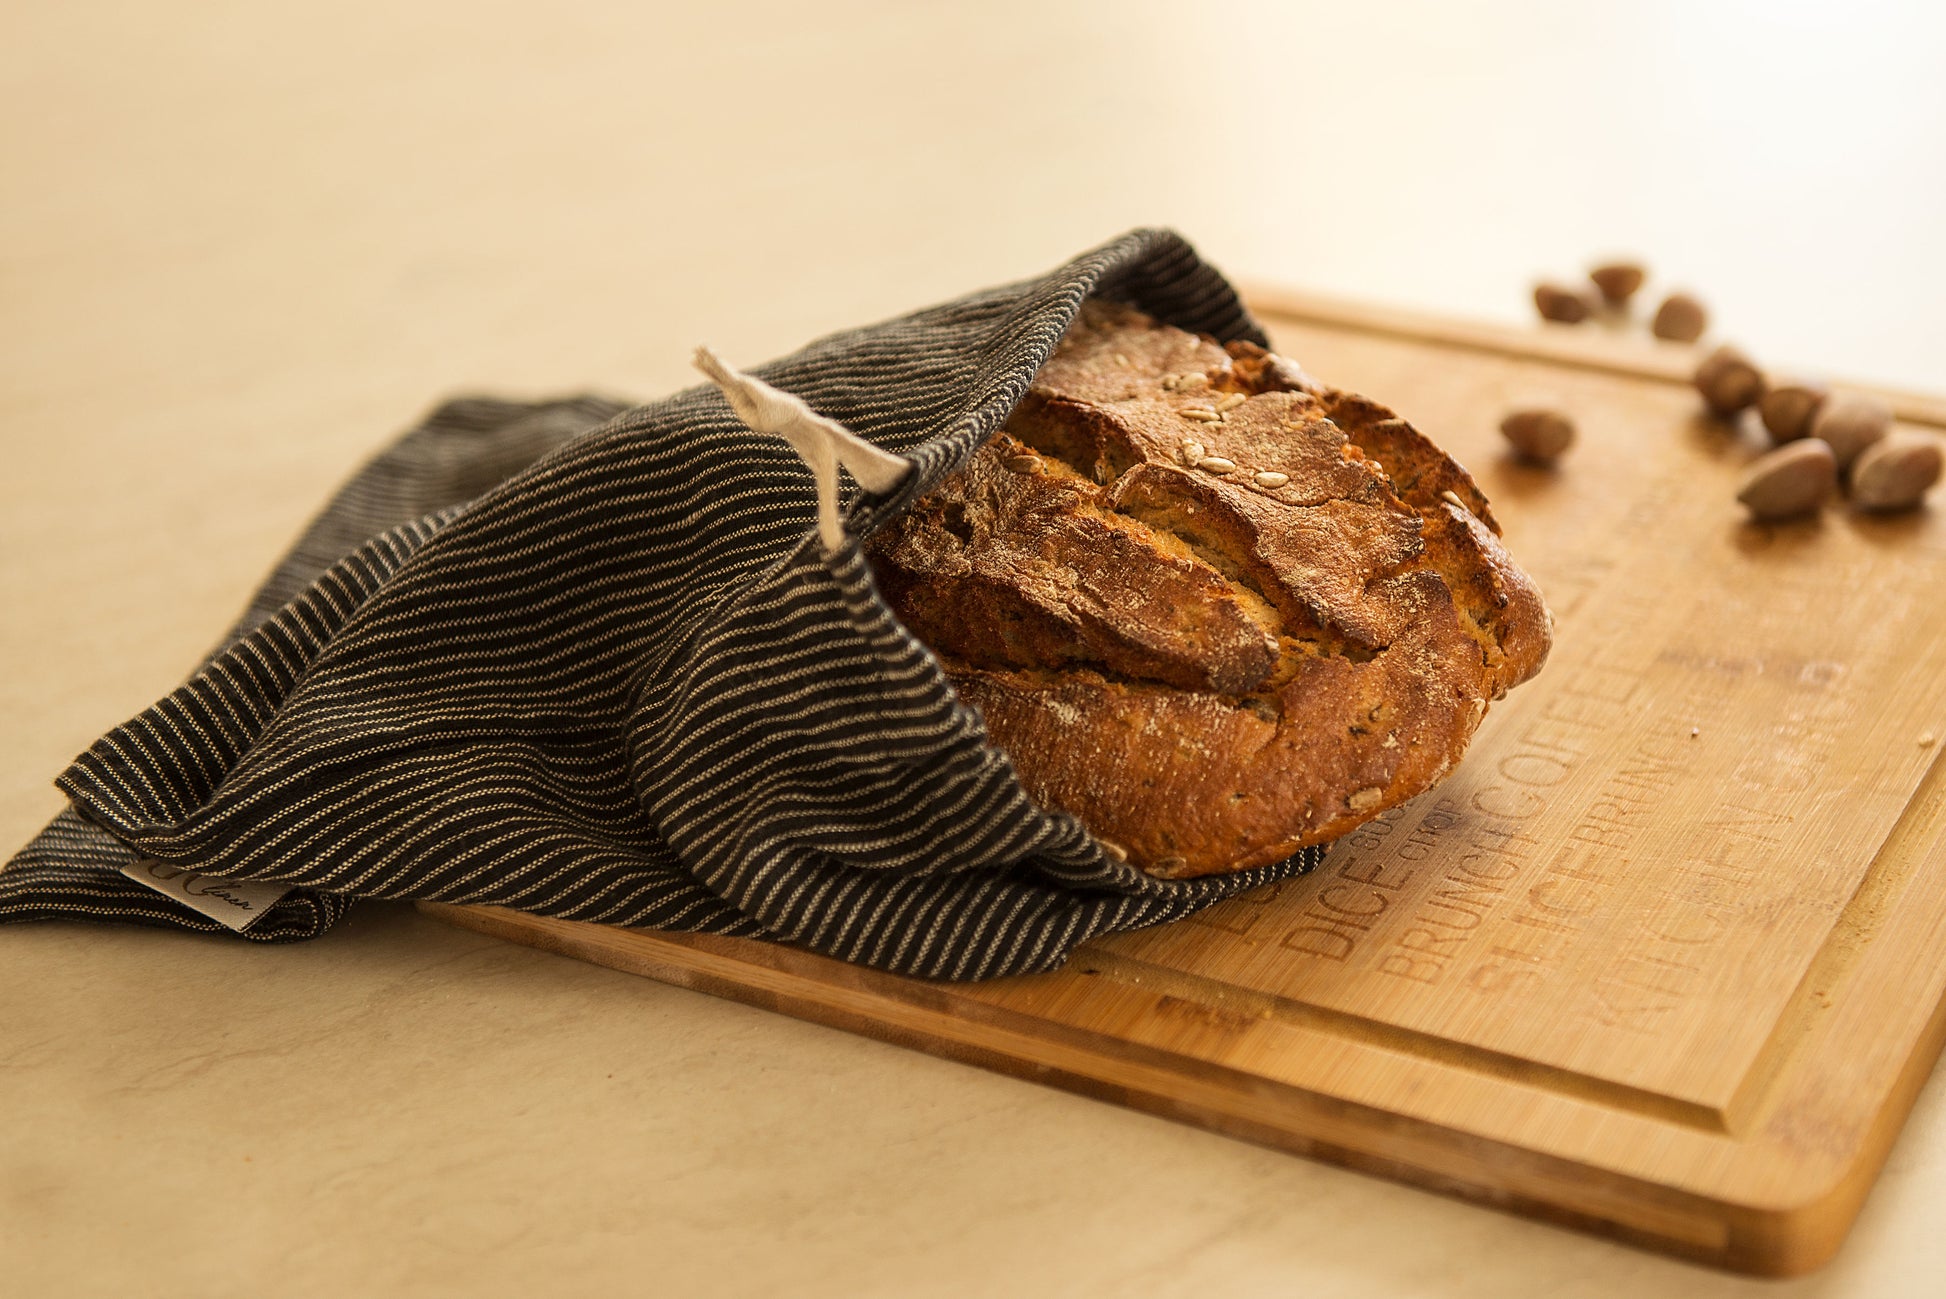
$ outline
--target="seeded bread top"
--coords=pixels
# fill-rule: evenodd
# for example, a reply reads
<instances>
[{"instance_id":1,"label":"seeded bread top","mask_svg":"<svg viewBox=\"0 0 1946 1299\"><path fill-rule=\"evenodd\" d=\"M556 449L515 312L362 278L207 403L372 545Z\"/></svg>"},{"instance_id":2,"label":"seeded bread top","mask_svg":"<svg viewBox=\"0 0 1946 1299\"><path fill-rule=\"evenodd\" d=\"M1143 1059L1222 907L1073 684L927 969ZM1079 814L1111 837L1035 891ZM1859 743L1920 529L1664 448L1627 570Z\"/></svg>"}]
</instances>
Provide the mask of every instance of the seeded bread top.
<instances>
[{"instance_id":1,"label":"seeded bread top","mask_svg":"<svg viewBox=\"0 0 1946 1299\"><path fill-rule=\"evenodd\" d=\"M1098 836L1154 873L1177 877L1248 868L1335 836L1428 786L1455 761L1489 701L1538 670L1548 648L1549 620L1539 595L1498 544L1491 509L1466 471L1377 403L1321 385L1288 361L1244 342L1223 347L1112 303L1089 302L1006 426L961 470L871 540L870 555L888 602L934 652L1039 801L1077 814Z\"/></svg>"}]
</instances>

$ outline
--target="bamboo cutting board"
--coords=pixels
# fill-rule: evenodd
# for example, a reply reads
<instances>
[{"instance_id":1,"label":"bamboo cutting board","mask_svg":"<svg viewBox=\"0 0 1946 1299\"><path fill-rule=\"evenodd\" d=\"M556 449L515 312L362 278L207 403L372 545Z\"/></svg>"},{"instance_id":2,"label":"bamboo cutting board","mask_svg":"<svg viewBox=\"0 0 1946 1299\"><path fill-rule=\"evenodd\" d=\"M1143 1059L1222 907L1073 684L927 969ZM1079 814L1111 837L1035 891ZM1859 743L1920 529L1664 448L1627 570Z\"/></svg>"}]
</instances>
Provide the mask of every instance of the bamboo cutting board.
<instances>
[{"instance_id":1,"label":"bamboo cutting board","mask_svg":"<svg viewBox=\"0 0 1946 1299\"><path fill-rule=\"evenodd\" d=\"M478 908L423 905L456 924L1075 1090L1247 1138L1741 1270L1784 1275L1820 1265L1842 1241L1946 1035L1946 510L1875 519L1839 509L1782 527L1747 524L1731 496L1739 469L1766 443L1699 416L1690 351L1581 330L1493 330L1264 291L1252 299L1280 347L1324 378L1394 405L1472 468L1558 617L1555 651L1542 675L1493 707L1462 764L1442 785L1343 839L1313 875L1237 898L1180 923L1092 942L1063 972L966 986L918 982L755 941L639 933ZM1579 421L1582 441L1554 473L1503 456L1495 425L1512 399L1550 391ZM1946 401L1890 394L1907 423L1946 429Z\"/></svg>"}]
</instances>

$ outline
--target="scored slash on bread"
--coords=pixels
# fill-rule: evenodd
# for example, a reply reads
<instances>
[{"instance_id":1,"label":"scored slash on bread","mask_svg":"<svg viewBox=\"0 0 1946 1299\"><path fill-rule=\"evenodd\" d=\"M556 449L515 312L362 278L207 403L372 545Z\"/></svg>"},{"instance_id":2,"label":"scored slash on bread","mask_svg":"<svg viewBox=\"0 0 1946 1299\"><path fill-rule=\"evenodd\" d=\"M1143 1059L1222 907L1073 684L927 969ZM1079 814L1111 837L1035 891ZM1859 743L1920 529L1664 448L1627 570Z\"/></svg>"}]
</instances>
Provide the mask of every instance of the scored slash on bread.
<instances>
[{"instance_id":1,"label":"scored slash on bread","mask_svg":"<svg viewBox=\"0 0 1946 1299\"><path fill-rule=\"evenodd\" d=\"M1177 878L1248 869L1333 838L1436 783L1457 759L1491 701L1537 672L1549 649L1551 620L1537 590L1500 546L1491 509L1467 472L1383 405L1321 385L1288 361L1245 342L1221 346L1119 305L1090 300L1005 426L968 463L872 538L867 550L887 603L936 655L1038 802L1074 814L1113 850L1155 875Z\"/></svg>"}]
</instances>

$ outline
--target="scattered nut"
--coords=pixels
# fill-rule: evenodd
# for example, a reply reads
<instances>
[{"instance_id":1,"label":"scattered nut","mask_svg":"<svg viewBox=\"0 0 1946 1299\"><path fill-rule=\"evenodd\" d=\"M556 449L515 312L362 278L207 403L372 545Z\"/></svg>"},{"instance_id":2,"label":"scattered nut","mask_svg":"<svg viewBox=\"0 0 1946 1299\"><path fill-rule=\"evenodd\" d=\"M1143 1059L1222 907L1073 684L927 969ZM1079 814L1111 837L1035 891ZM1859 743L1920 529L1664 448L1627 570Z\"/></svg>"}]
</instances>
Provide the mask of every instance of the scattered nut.
<instances>
[{"instance_id":1,"label":"scattered nut","mask_svg":"<svg viewBox=\"0 0 1946 1299\"><path fill-rule=\"evenodd\" d=\"M1382 787L1374 786L1360 789L1349 795L1346 801L1349 808L1356 812L1364 812L1376 807L1383 801L1384 791Z\"/></svg>"},{"instance_id":2,"label":"scattered nut","mask_svg":"<svg viewBox=\"0 0 1946 1299\"><path fill-rule=\"evenodd\" d=\"M1761 456L1749 465L1740 483L1736 497L1756 519L1766 521L1787 518L1817 509L1836 487L1836 463L1830 447L1819 439L1812 438L1792 441Z\"/></svg>"},{"instance_id":3,"label":"scattered nut","mask_svg":"<svg viewBox=\"0 0 1946 1299\"><path fill-rule=\"evenodd\" d=\"M1220 475L1224 475L1234 472L1237 467L1234 461L1225 457L1215 456L1205 456L1197 462L1195 467L1204 471Z\"/></svg>"},{"instance_id":4,"label":"scattered nut","mask_svg":"<svg viewBox=\"0 0 1946 1299\"><path fill-rule=\"evenodd\" d=\"M1708 322L1708 312L1701 302L1689 294L1678 292L1668 296L1659 307L1651 324L1651 331L1657 338L1686 343L1694 342L1705 332Z\"/></svg>"},{"instance_id":5,"label":"scattered nut","mask_svg":"<svg viewBox=\"0 0 1946 1299\"><path fill-rule=\"evenodd\" d=\"M1273 471L1259 471L1254 476L1254 482L1261 488L1268 490L1274 490L1289 484L1289 475L1281 472Z\"/></svg>"},{"instance_id":6,"label":"scattered nut","mask_svg":"<svg viewBox=\"0 0 1946 1299\"><path fill-rule=\"evenodd\" d=\"M1581 292L1553 283L1541 283L1534 288L1533 295L1536 308L1543 319L1568 324L1580 323L1592 313L1591 303Z\"/></svg>"},{"instance_id":7,"label":"scattered nut","mask_svg":"<svg viewBox=\"0 0 1946 1299\"><path fill-rule=\"evenodd\" d=\"M1128 852L1123 846L1111 840L1097 836L1097 841L1105 855L1118 862L1126 862L1128 858Z\"/></svg>"},{"instance_id":8,"label":"scattered nut","mask_svg":"<svg viewBox=\"0 0 1946 1299\"><path fill-rule=\"evenodd\" d=\"M1613 262L1596 266L1589 271L1589 277L1609 305L1623 307L1639 289L1646 278L1644 268L1638 264L1630 262Z\"/></svg>"},{"instance_id":9,"label":"scattered nut","mask_svg":"<svg viewBox=\"0 0 1946 1299\"><path fill-rule=\"evenodd\" d=\"M1186 440L1181 444L1180 451L1181 457L1185 464L1192 466L1205 457L1209 453L1202 442L1194 440Z\"/></svg>"},{"instance_id":10,"label":"scattered nut","mask_svg":"<svg viewBox=\"0 0 1946 1299\"><path fill-rule=\"evenodd\" d=\"M1799 380L1771 387L1762 397L1759 408L1761 420L1775 442L1781 443L1808 436L1813 422L1828 396L1828 390L1823 383L1813 380Z\"/></svg>"},{"instance_id":11,"label":"scattered nut","mask_svg":"<svg viewBox=\"0 0 1946 1299\"><path fill-rule=\"evenodd\" d=\"M1515 409L1507 414L1500 424L1500 431L1519 454L1538 463L1551 465L1574 443L1576 431L1572 420L1561 411L1544 406L1530 406Z\"/></svg>"},{"instance_id":12,"label":"scattered nut","mask_svg":"<svg viewBox=\"0 0 1946 1299\"><path fill-rule=\"evenodd\" d=\"M1040 473L1041 465L1039 457L1031 455L1015 455L1007 458L1004 463L1006 468L1012 471L1031 474Z\"/></svg>"},{"instance_id":13,"label":"scattered nut","mask_svg":"<svg viewBox=\"0 0 1946 1299\"><path fill-rule=\"evenodd\" d=\"M1745 409L1760 399L1765 391L1765 379L1751 361L1736 348L1726 345L1715 349L1697 368L1692 382L1711 410L1719 416L1732 416Z\"/></svg>"},{"instance_id":14,"label":"scattered nut","mask_svg":"<svg viewBox=\"0 0 1946 1299\"><path fill-rule=\"evenodd\" d=\"M1849 467L1865 448L1884 438L1891 428L1893 415L1889 407L1877 399L1859 394L1839 393L1828 398L1812 422L1811 435L1830 443L1841 469Z\"/></svg>"},{"instance_id":15,"label":"scattered nut","mask_svg":"<svg viewBox=\"0 0 1946 1299\"><path fill-rule=\"evenodd\" d=\"M1945 458L1939 439L1921 434L1895 431L1865 448L1850 467L1850 493L1853 504L1862 510L1887 512L1908 509L1918 505L1928 490L1940 479Z\"/></svg>"}]
</instances>

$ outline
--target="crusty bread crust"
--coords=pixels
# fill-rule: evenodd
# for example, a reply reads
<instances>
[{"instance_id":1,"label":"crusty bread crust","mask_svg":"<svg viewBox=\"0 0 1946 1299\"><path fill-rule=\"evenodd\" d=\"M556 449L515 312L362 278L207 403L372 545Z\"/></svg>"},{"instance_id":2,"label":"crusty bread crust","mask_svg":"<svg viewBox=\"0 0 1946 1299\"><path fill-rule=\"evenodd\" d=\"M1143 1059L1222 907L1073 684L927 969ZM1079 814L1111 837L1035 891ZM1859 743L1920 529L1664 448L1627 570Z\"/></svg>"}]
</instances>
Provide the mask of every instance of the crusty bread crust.
<instances>
[{"instance_id":1,"label":"crusty bread crust","mask_svg":"<svg viewBox=\"0 0 1946 1299\"><path fill-rule=\"evenodd\" d=\"M1500 546L1491 509L1466 471L1384 406L1321 385L1286 360L1243 342L1223 347L1115 304L1089 301L1009 422L969 463L873 538L867 549L888 604L936 654L1038 802L1076 815L1111 848L1157 876L1180 878L1252 868L1332 838L1436 783L1457 760L1491 700L1538 671L1549 649L1551 619L1538 591Z\"/></svg>"}]
</instances>

